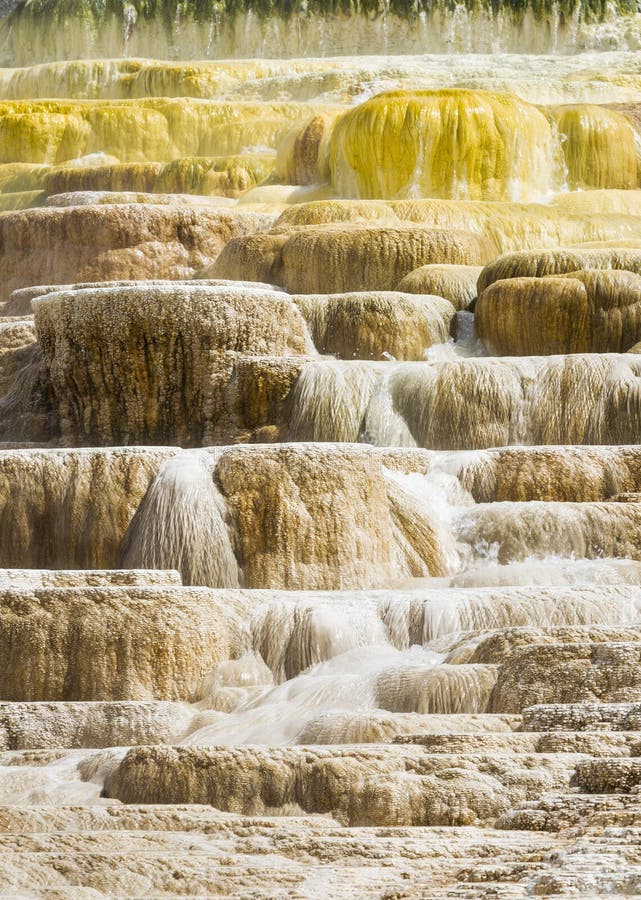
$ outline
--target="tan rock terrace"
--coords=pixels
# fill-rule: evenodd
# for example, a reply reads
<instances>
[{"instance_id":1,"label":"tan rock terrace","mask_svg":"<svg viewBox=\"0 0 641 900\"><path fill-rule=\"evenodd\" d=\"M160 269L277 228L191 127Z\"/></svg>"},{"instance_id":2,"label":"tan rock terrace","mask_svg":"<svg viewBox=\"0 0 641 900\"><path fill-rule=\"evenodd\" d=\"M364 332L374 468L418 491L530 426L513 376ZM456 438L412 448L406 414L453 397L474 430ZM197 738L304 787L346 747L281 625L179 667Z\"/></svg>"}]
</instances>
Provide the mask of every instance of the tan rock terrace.
<instances>
[{"instance_id":1,"label":"tan rock terrace","mask_svg":"<svg viewBox=\"0 0 641 900\"><path fill-rule=\"evenodd\" d=\"M388 3L258 2L9 0L0 8L0 466L0 897L88 898L195 897L325 900L637 896L641 892L641 13L633 0L567 0Z\"/></svg>"}]
</instances>

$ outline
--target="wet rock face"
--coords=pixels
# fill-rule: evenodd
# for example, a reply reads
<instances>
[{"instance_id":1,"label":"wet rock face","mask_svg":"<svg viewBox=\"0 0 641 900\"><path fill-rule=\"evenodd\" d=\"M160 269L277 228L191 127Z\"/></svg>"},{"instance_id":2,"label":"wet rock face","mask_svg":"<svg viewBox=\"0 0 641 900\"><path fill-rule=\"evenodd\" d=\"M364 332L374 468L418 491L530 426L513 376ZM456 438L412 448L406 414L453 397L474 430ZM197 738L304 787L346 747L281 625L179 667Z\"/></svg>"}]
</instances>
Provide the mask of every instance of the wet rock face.
<instances>
[{"instance_id":1,"label":"wet rock face","mask_svg":"<svg viewBox=\"0 0 641 900\"><path fill-rule=\"evenodd\" d=\"M565 139L562 143L564 159L567 170L567 182L570 190L583 190L593 188L632 189L639 186L639 156L637 148L637 135L633 121L620 111L589 104L569 104L551 111L553 119L560 133Z\"/></svg>"},{"instance_id":2,"label":"wet rock face","mask_svg":"<svg viewBox=\"0 0 641 900\"><path fill-rule=\"evenodd\" d=\"M389 10L378 4L367 8L318 4L312 13L298 2L290 8L246 2L239 6L225 4L221 21L209 7L190 7L176 23L173 7L154 7L118 2L109 7L79 6L70 9L60 2L47 8L52 17L48 28L43 28L39 15L42 9L35 3L14 4L14 0L3 0L2 11L12 26L4 51L5 65L18 66L46 60L125 58L131 50L133 57L190 60L249 58L283 59L291 65L291 58L322 57L330 47L337 54L350 54L427 53L576 53L586 48L600 48L603 38L604 19L607 26L607 46L626 48L634 36L634 17L631 36L618 20L636 13L634 0L617 0L609 10L583 1L575 6L527 3L515 7L505 3L467 8L458 15L442 0L431 4L421 2L413 11L401 6ZM197 76L191 91L200 96L203 86L208 87L206 63L189 63ZM189 83L180 91L168 89L161 96L190 94ZM529 66L524 74L517 65L513 77L528 82ZM550 35L550 16L554 19L555 31ZM90 72L83 72L82 80L90 80Z\"/></svg>"},{"instance_id":3,"label":"wet rock face","mask_svg":"<svg viewBox=\"0 0 641 900\"><path fill-rule=\"evenodd\" d=\"M12 453L8 451L0 455L0 465L3 469L3 514L12 518L13 528L3 532L9 539L3 555L4 565L14 568L32 567L66 569L65 559L75 556L74 568L113 567L117 564L118 554L123 535L161 462L175 454L173 449L149 451L81 453L37 451ZM57 524L55 529L49 516L52 509L56 510Z\"/></svg>"},{"instance_id":4,"label":"wet rock face","mask_svg":"<svg viewBox=\"0 0 641 900\"><path fill-rule=\"evenodd\" d=\"M292 390L288 436L295 440L346 441L366 440L377 445L411 445L440 450L468 450L522 443L532 445L580 443L603 444L634 442L638 428L637 355L631 354L625 356L589 355L489 359L485 358L429 359L427 363L406 363L378 365L356 363L328 365L324 360L306 362Z\"/></svg>"},{"instance_id":5,"label":"wet rock face","mask_svg":"<svg viewBox=\"0 0 641 900\"><path fill-rule=\"evenodd\" d=\"M303 355L307 349L304 321L284 295L273 292L160 286L153 288L126 288L49 294L36 305L35 320L67 441L88 443L161 442L170 434L175 442L189 445L206 443L226 411L225 392L233 375L234 358L238 355Z\"/></svg>"},{"instance_id":6,"label":"wet rock face","mask_svg":"<svg viewBox=\"0 0 641 900\"><path fill-rule=\"evenodd\" d=\"M208 305L199 339L190 340L199 317L186 315L194 295L190 290L181 312L167 300L168 291L157 292L166 302L164 323L161 302L149 321L138 321L135 306L122 320L131 323L139 348L128 379L101 366L101 353L111 347L116 358L129 360L129 344L115 329L116 310L98 302L95 323L79 322L92 349L87 352L64 332L74 314L51 323L41 314L44 343L6 352L10 377L6 405L13 412L0 431L2 439L74 444L145 443L178 443L187 446L290 440L365 442L379 446L415 446L438 450L473 450L522 443L536 445L634 443L639 426L638 355L588 354L562 356L485 359L430 358L424 362L386 360L387 349L381 351L382 360L337 360L319 357L310 339L302 352L287 356L263 356L251 348L217 352L205 338L218 314ZM316 336L346 355L351 347L362 356L396 344L405 329L400 311L386 317L384 300L370 323L337 331L333 337L319 330ZM452 308L429 301L429 319L413 332L409 356L430 339L429 320L437 333L444 329ZM257 319L268 320L273 303L261 301ZM173 351L154 368L151 363L167 346ZM350 300L335 314L339 322L354 301ZM197 373L184 366L189 359L200 361ZM399 328L387 338L385 330L390 319ZM141 404L140 393L152 395L154 404ZM295 319L301 314L292 303L286 315ZM39 392L31 394L33 378L39 379ZM325 324L310 315L311 327ZM193 400L185 409L184 395Z\"/></svg>"},{"instance_id":7,"label":"wet rock face","mask_svg":"<svg viewBox=\"0 0 641 900\"><path fill-rule=\"evenodd\" d=\"M37 588L30 590L4 590L0 604L5 660L2 682L3 700L72 701L88 700L191 699L197 696L202 678L219 662L237 654L240 649L240 623L229 610L222 622L220 605L204 603L196 590L176 593L172 589Z\"/></svg>"},{"instance_id":8,"label":"wet rock face","mask_svg":"<svg viewBox=\"0 0 641 900\"><path fill-rule=\"evenodd\" d=\"M387 584L413 575L446 574L456 554L453 536L427 515L421 516L411 495L395 487L382 463L394 464L393 452L386 460L377 451L355 448L283 447L227 450L219 454L167 450L131 451L83 451L55 454L23 451L0 458L4 470L2 494L5 509L13 509L15 528L5 533L1 559L7 564L27 563L34 566L112 566L180 569L184 578L192 583L234 588L238 583L237 561L246 586L315 589L354 588ZM412 460L400 455L395 465L412 470ZM261 533L260 522L280 523L271 532ZM413 453L416 468L426 463L420 451ZM16 466L24 473L21 485L15 482ZM88 522L86 530L73 529L78 520Z\"/></svg>"},{"instance_id":9,"label":"wet rock face","mask_svg":"<svg viewBox=\"0 0 641 900\"><path fill-rule=\"evenodd\" d=\"M239 562L248 587L330 589L386 586L400 579L430 575L458 577L460 586L514 584L515 571L478 571L483 547L490 544L502 565L523 563L522 577L535 577L526 564L554 553L594 560L591 570L577 568L575 587L593 571L605 579L610 564L610 584L636 583L639 568L626 557L638 557L639 504L591 502L609 491L636 487L639 451L623 447L620 452L593 449L584 460L577 449L549 451L486 451L477 456L459 455L459 477L451 479L451 522L440 513L429 470L458 457L419 450L383 450L366 446L288 445L184 452L174 448L147 448L75 450L7 450L0 454L0 502L14 525L0 534L0 565L69 568L107 567L180 569L188 581L233 588L233 556ZM589 488L579 479L573 496L566 474L582 472L588 463L592 481ZM266 535L259 526L264 521L275 523ZM604 551L610 562L598 562ZM212 580L216 571L225 581ZM501 503L492 502L498 490Z\"/></svg>"},{"instance_id":10,"label":"wet rock face","mask_svg":"<svg viewBox=\"0 0 641 900\"><path fill-rule=\"evenodd\" d=\"M328 146L336 116L328 114L324 115L315 115L301 125L296 124L279 144L276 163L276 171L284 183L299 185L323 183L329 179L329 165Z\"/></svg>"},{"instance_id":11,"label":"wet rock face","mask_svg":"<svg viewBox=\"0 0 641 900\"><path fill-rule=\"evenodd\" d=\"M389 198L424 196L480 200L534 199L541 187L554 181L558 150L549 124L542 112L509 96L473 91L445 91L384 92L347 113L339 120L332 134L331 149L331 168L332 182L342 197ZM634 130L618 113L609 114L621 118L633 141Z\"/></svg>"},{"instance_id":12,"label":"wet rock face","mask_svg":"<svg viewBox=\"0 0 641 900\"><path fill-rule=\"evenodd\" d=\"M389 508L385 484L376 461L339 451L333 480L326 480L323 458L314 452L277 450L246 456L240 451L230 451L216 470L220 488L234 514L239 556L244 562L244 578L248 585L268 586L278 580L283 587L291 589L313 586L319 588L359 587L376 580L385 581L402 568L397 563L394 528ZM277 527L257 539L256 519L277 522Z\"/></svg>"}]
</instances>

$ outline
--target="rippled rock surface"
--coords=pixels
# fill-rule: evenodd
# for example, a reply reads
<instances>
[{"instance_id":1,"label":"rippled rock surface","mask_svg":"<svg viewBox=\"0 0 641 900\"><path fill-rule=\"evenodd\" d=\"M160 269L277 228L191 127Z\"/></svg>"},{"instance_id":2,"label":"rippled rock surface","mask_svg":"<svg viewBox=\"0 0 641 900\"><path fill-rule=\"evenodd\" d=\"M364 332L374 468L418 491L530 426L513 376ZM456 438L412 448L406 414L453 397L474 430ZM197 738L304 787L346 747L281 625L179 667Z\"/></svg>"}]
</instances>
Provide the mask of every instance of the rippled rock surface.
<instances>
[{"instance_id":1,"label":"rippled rock surface","mask_svg":"<svg viewBox=\"0 0 641 900\"><path fill-rule=\"evenodd\" d=\"M640 893L641 629L641 15L634 2L529 2L255 3L24 0L0 5L0 438L0 894L8 896L406 898L636 895Z\"/></svg>"}]
</instances>

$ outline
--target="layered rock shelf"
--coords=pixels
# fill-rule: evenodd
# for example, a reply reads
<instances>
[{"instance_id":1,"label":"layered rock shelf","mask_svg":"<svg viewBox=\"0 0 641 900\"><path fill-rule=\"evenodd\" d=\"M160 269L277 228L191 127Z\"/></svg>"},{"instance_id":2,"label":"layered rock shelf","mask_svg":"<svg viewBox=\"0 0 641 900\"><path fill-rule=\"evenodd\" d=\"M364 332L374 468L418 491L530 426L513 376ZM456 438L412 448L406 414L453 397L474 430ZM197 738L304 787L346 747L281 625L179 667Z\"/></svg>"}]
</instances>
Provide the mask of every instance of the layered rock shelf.
<instances>
[{"instance_id":1,"label":"layered rock shelf","mask_svg":"<svg viewBox=\"0 0 641 900\"><path fill-rule=\"evenodd\" d=\"M634 2L354 3L231 3L23 0L0 10L0 235L0 896L7 897L215 897L324 900L637 896L641 891L641 252L641 16Z\"/></svg>"}]
</instances>

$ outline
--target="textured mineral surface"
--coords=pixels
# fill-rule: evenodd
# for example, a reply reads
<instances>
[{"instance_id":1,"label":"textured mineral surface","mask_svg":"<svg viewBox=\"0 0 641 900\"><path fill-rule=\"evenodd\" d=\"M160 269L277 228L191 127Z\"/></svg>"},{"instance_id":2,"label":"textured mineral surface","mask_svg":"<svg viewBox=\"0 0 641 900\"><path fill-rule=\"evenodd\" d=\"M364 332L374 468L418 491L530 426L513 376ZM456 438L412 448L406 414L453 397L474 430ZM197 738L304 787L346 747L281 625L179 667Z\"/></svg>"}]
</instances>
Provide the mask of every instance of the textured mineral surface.
<instances>
[{"instance_id":1,"label":"textured mineral surface","mask_svg":"<svg viewBox=\"0 0 641 900\"><path fill-rule=\"evenodd\" d=\"M641 896L641 66L641 12L636 0L392 0L0 0L0 897L93 900L107 898L227 897L236 900L413 900Z\"/></svg>"}]
</instances>

